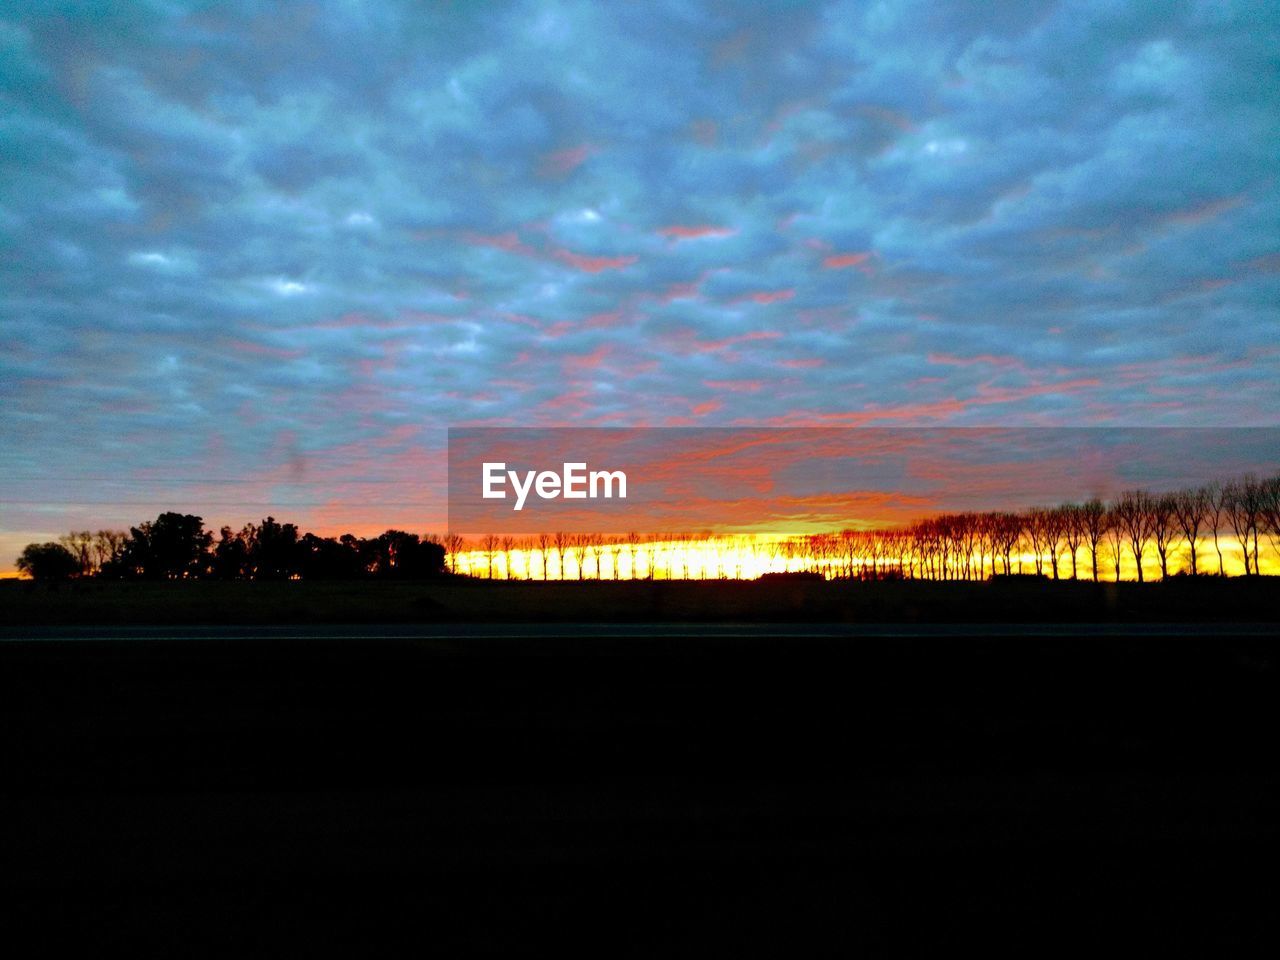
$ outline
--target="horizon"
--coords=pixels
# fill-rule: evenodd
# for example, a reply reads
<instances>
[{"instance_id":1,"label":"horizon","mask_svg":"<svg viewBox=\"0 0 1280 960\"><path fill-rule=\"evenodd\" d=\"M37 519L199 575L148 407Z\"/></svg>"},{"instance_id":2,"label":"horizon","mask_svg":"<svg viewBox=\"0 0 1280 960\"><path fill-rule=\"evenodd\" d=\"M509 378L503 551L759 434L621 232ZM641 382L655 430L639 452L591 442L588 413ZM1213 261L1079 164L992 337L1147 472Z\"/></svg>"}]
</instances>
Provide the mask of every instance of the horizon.
<instances>
[{"instance_id":1,"label":"horizon","mask_svg":"<svg viewBox=\"0 0 1280 960\"><path fill-rule=\"evenodd\" d=\"M0 392L0 571L11 570L19 549L76 528L136 524L146 504L168 503L222 525L278 514L319 532L447 528L446 433L450 427L1280 427L1280 213L1273 52L1280 10L1243 4L1135 4L1103 11L1084 4L776 3L740 9L694 0L620 9L545 2L426 8L406 2L318 3L302 9L250 1L231 5L123 5L92 10L33 3L0 17L0 89L9 107L0 198ZM875 505L856 506L854 485L825 490L876 522Z\"/></svg>"}]
</instances>

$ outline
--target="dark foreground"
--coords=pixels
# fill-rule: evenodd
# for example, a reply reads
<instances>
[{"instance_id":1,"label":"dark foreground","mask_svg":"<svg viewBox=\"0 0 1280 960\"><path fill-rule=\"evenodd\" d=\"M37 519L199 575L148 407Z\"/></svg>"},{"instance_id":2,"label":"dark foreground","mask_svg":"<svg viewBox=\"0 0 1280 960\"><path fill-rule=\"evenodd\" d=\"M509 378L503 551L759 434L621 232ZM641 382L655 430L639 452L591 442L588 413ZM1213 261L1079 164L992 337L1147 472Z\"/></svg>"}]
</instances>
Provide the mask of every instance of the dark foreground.
<instances>
[{"instance_id":1,"label":"dark foreground","mask_svg":"<svg viewBox=\"0 0 1280 960\"><path fill-rule=\"evenodd\" d=\"M0 625L274 624L567 623L904 623L1275 622L1280 576L1223 578L1203 575L1149 583L1099 583L1028 577L1000 578L983 582L774 580L770 581L496 581L443 577L435 580L297 581L80 581L50 586L12 580L0 582Z\"/></svg>"},{"instance_id":2,"label":"dark foreground","mask_svg":"<svg viewBox=\"0 0 1280 960\"><path fill-rule=\"evenodd\" d=\"M45 630L10 631L0 645L0 749L3 762L0 893L6 943L23 927L50 956L71 936L89 938L96 954L276 956L326 947L352 955L552 955L573 942L601 957L903 955L1000 944L1033 956L1061 948L1241 956L1274 946L1280 846L1275 729L1280 728L1276 631L1269 626L1168 628L1001 627L741 628L247 629L82 631L71 641Z\"/></svg>"}]
</instances>

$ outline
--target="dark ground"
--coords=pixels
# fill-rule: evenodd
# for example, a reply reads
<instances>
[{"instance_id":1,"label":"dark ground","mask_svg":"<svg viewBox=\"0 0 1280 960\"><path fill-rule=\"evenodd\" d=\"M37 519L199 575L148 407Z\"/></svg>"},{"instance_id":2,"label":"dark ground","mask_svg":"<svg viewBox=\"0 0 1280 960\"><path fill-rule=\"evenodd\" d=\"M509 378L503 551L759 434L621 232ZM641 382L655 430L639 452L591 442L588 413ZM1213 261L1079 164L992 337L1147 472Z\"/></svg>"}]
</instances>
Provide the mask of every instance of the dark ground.
<instances>
[{"instance_id":1,"label":"dark ground","mask_svg":"<svg viewBox=\"0 0 1280 960\"><path fill-rule=\"evenodd\" d=\"M445 578L437 581L327 581L269 582L170 581L156 582L82 581L52 587L14 580L0 581L0 625L79 624L278 624L564 622L712 623L1051 622L1273 622L1280 618L1280 577L1233 578L1183 577L1147 584L1048 580L1028 577L975 582L879 581L628 581L512 582Z\"/></svg>"},{"instance_id":2,"label":"dark ground","mask_svg":"<svg viewBox=\"0 0 1280 960\"><path fill-rule=\"evenodd\" d=\"M557 955L571 942L601 957L899 955L1000 947L1033 956L1060 950L1242 956L1274 948L1278 890L1277 642L1271 625L1133 628L1040 625L1034 628L564 627L80 631L78 640L52 640L48 630L10 627L0 646L0 856L5 943L34 928L40 938L22 956L55 955L71 935L133 955L289 956L325 947L351 955Z\"/></svg>"}]
</instances>

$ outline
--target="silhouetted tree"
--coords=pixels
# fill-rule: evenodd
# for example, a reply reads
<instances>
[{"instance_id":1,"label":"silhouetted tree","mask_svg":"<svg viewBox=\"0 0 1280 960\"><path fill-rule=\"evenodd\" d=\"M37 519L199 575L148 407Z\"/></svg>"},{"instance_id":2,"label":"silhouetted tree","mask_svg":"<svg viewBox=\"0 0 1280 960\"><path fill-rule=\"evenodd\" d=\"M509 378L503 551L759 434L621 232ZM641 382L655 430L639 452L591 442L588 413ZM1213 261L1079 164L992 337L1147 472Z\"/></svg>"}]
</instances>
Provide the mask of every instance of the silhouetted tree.
<instances>
[{"instance_id":1,"label":"silhouetted tree","mask_svg":"<svg viewBox=\"0 0 1280 960\"><path fill-rule=\"evenodd\" d=\"M1082 506L1075 504L1066 504L1059 508L1064 518L1064 537L1071 560L1071 579L1078 579L1077 555L1080 547L1084 541L1087 533L1084 520Z\"/></svg>"},{"instance_id":2,"label":"silhouetted tree","mask_svg":"<svg viewBox=\"0 0 1280 960\"><path fill-rule=\"evenodd\" d=\"M460 534L450 532L445 534L441 542L445 551L448 570L453 573L457 574L457 556L462 551L465 540Z\"/></svg>"},{"instance_id":3,"label":"silhouetted tree","mask_svg":"<svg viewBox=\"0 0 1280 960\"><path fill-rule=\"evenodd\" d=\"M493 534L484 534L481 539L480 546L486 558L488 579L492 580L495 555L498 547L499 539L497 535Z\"/></svg>"},{"instance_id":4,"label":"silhouetted tree","mask_svg":"<svg viewBox=\"0 0 1280 960\"><path fill-rule=\"evenodd\" d=\"M1123 494L1115 506L1115 513L1120 526L1128 540L1130 548L1134 556L1137 569L1137 578L1140 583L1144 581L1143 562L1146 545L1151 539L1154 527L1154 503L1150 494L1142 490L1130 490Z\"/></svg>"},{"instance_id":5,"label":"silhouetted tree","mask_svg":"<svg viewBox=\"0 0 1280 960\"><path fill-rule=\"evenodd\" d=\"M1121 567L1123 547L1125 542L1125 528L1116 510L1113 506L1107 510L1104 528L1110 556L1112 560L1114 569L1114 580L1119 583L1121 576Z\"/></svg>"},{"instance_id":6,"label":"silhouetted tree","mask_svg":"<svg viewBox=\"0 0 1280 960\"><path fill-rule=\"evenodd\" d=\"M80 560L63 544L52 542L28 544L23 550L17 561L17 569L37 581L50 582L66 580L79 575L81 568Z\"/></svg>"},{"instance_id":7,"label":"silhouetted tree","mask_svg":"<svg viewBox=\"0 0 1280 960\"><path fill-rule=\"evenodd\" d=\"M225 580L241 579L250 576L248 565L248 545L242 533L234 533L229 526L224 526L220 529L219 538L213 548L212 571L214 578Z\"/></svg>"},{"instance_id":8,"label":"silhouetted tree","mask_svg":"<svg viewBox=\"0 0 1280 960\"><path fill-rule=\"evenodd\" d=\"M499 546L503 556L504 579L513 579L512 573L513 555L515 540L512 536L506 535L501 538Z\"/></svg>"},{"instance_id":9,"label":"silhouetted tree","mask_svg":"<svg viewBox=\"0 0 1280 960\"><path fill-rule=\"evenodd\" d=\"M361 557L357 539L349 534L342 539L322 538L307 532L298 543L298 562L300 574L304 580L342 580L358 578L366 573Z\"/></svg>"},{"instance_id":10,"label":"silhouetted tree","mask_svg":"<svg viewBox=\"0 0 1280 960\"><path fill-rule=\"evenodd\" d=\"M1088 546L1091 555L1092 577L1095 582L1099 580L1098 559L1099 546L1106 534L1112 518L1101 500L1093 497L1079 507L1079 518L1083 534L1084 541Z\"/></svg>"},{"instance_id":11,"label":"silhouetted tree","mask_svg":"<svg viewBox=\"0 0 1280 960\"><path fill-rule=\"evenodd\" d=\"M1168 579L1168 555L1178 530L1175 508L1176 498L1171 493L1150 498L1149 502L1151 527L1161 571L1162 579Z\"/></svg>"},{"instance_id":12,"label":"silhouetted tree","mask_svg":"<svg viewBox=\"0 0 1280 960\"><path fill-rule=\"evenodd\" d=\"M445 550L442 544L428 540L423 540L416 534L398 530L388 530L370 542L375 559L372 568L376 576L388 579L421 579L438 576L444 570ZM492 576L492 552L490 552L490 576Z\"/></svg>"},{"instance_id":13,"label":"silhouetted tree","mask_svg":"<svg viewBox=\"0 0 1280 960\"><path fill-rule=\"evenodd\" d=\"M553 540L557 553L558 575L558 579L565 580L565 570L564 565L566 552L572 540L572 536L568 533L564 531L556 531L553 535Z\"/></svg>"},{"instance_id":14,"label":"silhouetted tree","mask_svg":"<svg viewBox=\"0 0 1280 960\"><path fill-rule=\"evenodd\" d=\"M1237 540L1241 546L1246 576L1259 574L1258 539L1258 529L1262 514L1262 487L1255 476L1247 475L1225 486L1223 499L1226 511Z\"/></svg>"},{"instance_id":15,"label":"silhouetted tree","mask_svg":"<svg viewBox=\"0 0 1280 960\"><path fill-rule=\"evenodd\" d=\"M1203 527L1211 511L1210 492L1207 488L1181 490L1173 496L1172 507L1174 518L1189 548L1189 568L1192 575L1198 575L1198 541Z\"/></svg>"},{"instance_id":16,"label":"silhouetted tree","mask_svg":"<svg viewBox=\"0 0 1280 960\"><path fill-rule=\"evenodd\" d=\"M1261 492L1262 509L1261 514L1263 526L1272 545L1273 551L1280 553L1280 474L1263 482Z\"/></svg>"},{"instance_id":17,"label":"silhouetted tree","mask_svg":"<svg viewBox=\"0 0 1280 960\"><path fill-rule=\"evenodd\" d=\"M118 564L128 538L128 534L122 531L102 529L94 533L92 548L95 573L101 574L103 570Z\"/></svg>"},{"instance_id":18,"label":"silhouetted tree","mask_svg":"<svg viewBox=\"0 0 1280 960\"><path fill-rule=\"evenodd\" d=\"M1224 557L1220 541L1220 532L1223 526L1223 521L1227 514L1227 501L1230 494L1226 486L1217 481L1213 481L1204 488L1207 498L1207 518L1209 522L1215 549L1219 562L1219 576L1226 576Z\"/></svg>"},{"instance_id":19,"label":"silhouetted tree","mask_svg":"<svg viewBox=\"0 0 1280 960\"><path fill-rule=\"evenodd\" d=\"M551 536L545 532L537 534L536 540L540 561L543 581L548 580L548 555L552 541Z\"/></svg>"},{"instance_id":20,"label":"silhouetted tree","mask_svg":"<svg viewBox=\"0 0 1280 960\"><path fill-rule=\"evenodd\" d=\"M202 576L208 569L208 551L212 541L212 534L204 529L202 517L166 511L153 522L146 522L132 528L121 558L120 565L126 575L154 579L176 579Z\"/></svg>"},{"instance_id":21,"label":"silhouetted tree","mask_svg":"<svg viewBox=\"0 0 1280 960\"><path fill-rule=\"evenodd\" d=\"M78 576L90 576L94 571L92 546L93 542L93 535L89 530L83 531L73 531L60 537L59 541L76 559L79 566Z\"/></svg>"},{"instance_id":22,"label":"silhouetted tree","mask_svg":"<svg viewBox=\"0 0 1280 960\"><path fill-rule=\"evenodd\" d=\"M292 523L281 524L269 515L257 528L256 541L250 558L257 579L270 580L288 579L300 574L300 558L298 528Z\"/></svg>"}]
</instances>

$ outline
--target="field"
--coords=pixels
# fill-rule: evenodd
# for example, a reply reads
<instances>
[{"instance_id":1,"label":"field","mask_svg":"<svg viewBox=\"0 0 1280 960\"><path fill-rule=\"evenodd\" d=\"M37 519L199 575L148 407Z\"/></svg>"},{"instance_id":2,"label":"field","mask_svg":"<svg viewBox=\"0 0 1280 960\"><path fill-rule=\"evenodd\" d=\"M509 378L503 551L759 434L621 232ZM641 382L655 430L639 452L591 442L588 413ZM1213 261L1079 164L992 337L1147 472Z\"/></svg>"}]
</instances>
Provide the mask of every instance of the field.
<instances>
[{"instance_id":1,"label":"field","mask_svg":"<svg viewBox=\"0 0 1280 960\"><path fill-rule=\"evenodd\" d=\"M649 581L519 582L454 579L433 582L325 581L265 582L174 581L170 582L85 581L52 587L17 581L0 582L0 624L165 624L568 622L738 622L743 623L822 622L1207 622L1276 620L1280 578L1176 577L1166 582L1113 584L1016 578L976 583L913 581Z\"/></svg>"}]
</instances>

